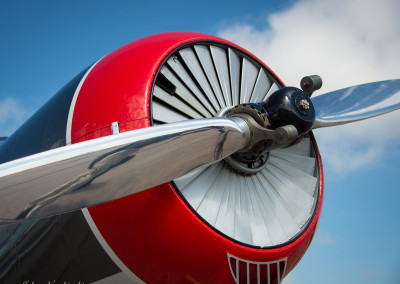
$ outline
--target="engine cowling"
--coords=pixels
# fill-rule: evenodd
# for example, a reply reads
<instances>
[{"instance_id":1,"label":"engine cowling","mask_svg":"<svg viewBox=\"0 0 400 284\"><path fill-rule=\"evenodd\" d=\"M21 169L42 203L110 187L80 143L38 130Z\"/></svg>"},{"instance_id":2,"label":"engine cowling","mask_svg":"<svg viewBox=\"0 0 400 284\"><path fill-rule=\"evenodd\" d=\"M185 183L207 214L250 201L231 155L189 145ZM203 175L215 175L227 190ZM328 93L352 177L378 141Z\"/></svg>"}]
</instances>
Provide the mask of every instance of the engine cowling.
<instances>
[{"instance_id":1,"label":"engine cowling","mask_svg":"<svg viewBox=\"0 0 400 284\"><path fill-rule=\"evenodd\" d=\"M132 278L149 283L176 283L185 281L197 283L249 283L258 283L278 283L294 268L306 251L315 232L321 209L323 193L323 176L321 160L312 132L296 145L267 155L263 169L252 175L243 175L232 170L222 161L216 166L207 166L182 178L121 199L84 209L84 215L99 241L122 271ZM111 124L118 122L119 132L185 119L218 115L218 112L236 104L264 100L270 94L284 85L271 70L253 55L236 45L219 38L203 34L188 32L170 32L151 36L132 42L108 54L92 66L86 73L75 93L68 120L67 143L76 143L112 134ZM257 166L258 161L244 163L251 167ZM298 189L291 190L293 183Z\"/></svg>"}]
</instances>

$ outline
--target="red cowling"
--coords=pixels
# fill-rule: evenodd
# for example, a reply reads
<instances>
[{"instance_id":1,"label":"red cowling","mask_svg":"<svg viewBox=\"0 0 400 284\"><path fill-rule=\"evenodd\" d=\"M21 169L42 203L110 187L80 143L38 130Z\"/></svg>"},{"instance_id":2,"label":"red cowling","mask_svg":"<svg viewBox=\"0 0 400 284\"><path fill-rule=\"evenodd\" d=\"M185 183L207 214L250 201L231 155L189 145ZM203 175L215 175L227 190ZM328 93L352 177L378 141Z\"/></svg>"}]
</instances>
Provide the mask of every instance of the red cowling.
<instances>
[{"instance_id":1,"label":"red cowling","mask_svg":"<svg viewBox=\"0 0 400 284\"><path fill-rule=\"evenodd\" d=\"M273 262L269 266L271 280L275 274L286 274L294 268L306 251L313 237L320 214L323 197L323 178L320 154L316 157L320 166L320 195L317 211L309 227L301 236L291 243L274 249L257 249L238 244L222 236L202 222L190 209L181 198L171 183L167 183L128 197L92 207L88 209L93 220L106 242L119 259L123 262L122 270L128 269L146 283L181 283L185 282L202 283L246 283L246 271L249 271L249 281L256 283L257 272L267 269L266 263ZM150 103L153 81L158 69L166 57L177 48L189 42L203 41L222 42L236 47L247 53L241 48L220 38L194 32L171 32L146 37L130 43L112 52L100 60L89 73L79 92L74 109L71 132L71 142L75 143L111 134L111 123L116 121L120 123L120 132L151 126Z\"/></svg>"}]
</instances>

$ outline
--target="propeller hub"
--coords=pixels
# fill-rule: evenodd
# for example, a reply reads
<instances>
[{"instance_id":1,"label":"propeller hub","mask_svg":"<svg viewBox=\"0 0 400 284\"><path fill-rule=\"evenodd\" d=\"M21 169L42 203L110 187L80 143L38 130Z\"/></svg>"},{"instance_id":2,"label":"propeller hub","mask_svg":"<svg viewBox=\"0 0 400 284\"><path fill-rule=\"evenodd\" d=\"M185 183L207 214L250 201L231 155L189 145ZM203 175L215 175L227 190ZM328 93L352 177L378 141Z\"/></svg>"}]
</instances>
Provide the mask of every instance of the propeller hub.
<instances>
[{"instance_id":1,"label":"propeller hub","mask_svg":"<svg viewBox=\"0 0 400 284\"><path fill-rule=\"evenodd\" d=\"M268 98L266 102L262 102L263 107L268 116L272 129L275 129L281 126L287 125L291 125L295 126L300 136L305 134L311 130L315 120L315 110L310 97L300 89L293 87L284 87L273 94Z\"/></svg>"},{"instance_id":2,"label":"propeller hub","mask_svg":"<svg viewBox=\"0 0 400 284\"><path fill-rule=\"evenodd\" d=\"M224 160L232 169L240 173L247 175L255 174L263 169L268 161L269 156L268 147L272 143L266 139L254 143L254 136L252 132L251 139L253 142L246 149L235 153L228 157ZM263 128L267 129L270 124L266 113L263 109L260 104L248 103L250 104L241 104L229 110L226 114L227 117L233 117L238 116L246 120L247 124L252 125L258 125Z\"/></svg>"},{"instance_id":3,"label":"propeller hub","mask_svg":"<svg viewBox=\"0 0 400 284\"><path fill-rule=\"evenodd\" d=\"M227 111L226 116L231 117L238 116L245 120L249 127L251 132L250 141L246 148L239 151L230 156L225 159L226 163L232 168L237 171L244 174L254 174L262 170L268 162L269 151L275 148L279 148L290 145L300 140L302 136L311 130L315 120L315 111L310 97L305 93L299 89L292 87L286 87L277 91L268 98L265 102L241 104Z\"/></svg>"}]
</instances>

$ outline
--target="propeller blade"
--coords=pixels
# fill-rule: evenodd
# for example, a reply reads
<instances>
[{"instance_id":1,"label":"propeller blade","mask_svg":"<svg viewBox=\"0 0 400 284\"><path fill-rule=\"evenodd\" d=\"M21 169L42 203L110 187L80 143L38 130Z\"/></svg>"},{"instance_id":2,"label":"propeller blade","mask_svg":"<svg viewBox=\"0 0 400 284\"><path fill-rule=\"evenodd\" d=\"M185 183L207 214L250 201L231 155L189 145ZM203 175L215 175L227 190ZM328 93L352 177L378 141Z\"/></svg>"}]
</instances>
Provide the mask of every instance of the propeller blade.
<instances>
[{"instance_id":1,"label":"propeller blade","mask_svg":"<svg viewBox=\"0 0 400 284\"><path fill-rule=\"evenodd\" d=\"M242 118L226 118L218 117L185 121L131 131L92 140L51 150L16 160L0 165L0 224L7 224L54 215L117 199L175 179L200 166L215 162L245 147L249 141L249 128Z\"/></svg>"},{"instance_id":2,"label":"propeller blade","mask_svg":"<svg viewBox=\"0 0 400 284\"><path fill-rule=\"evenodd\" d=\"M362 120L396 110L400 108L400 79L391 80L375 82L351 87L328 93L312 98L312 100L316 113L316 119L313 128L318 128L339 125Z\"/></svg>"}]
</instances>

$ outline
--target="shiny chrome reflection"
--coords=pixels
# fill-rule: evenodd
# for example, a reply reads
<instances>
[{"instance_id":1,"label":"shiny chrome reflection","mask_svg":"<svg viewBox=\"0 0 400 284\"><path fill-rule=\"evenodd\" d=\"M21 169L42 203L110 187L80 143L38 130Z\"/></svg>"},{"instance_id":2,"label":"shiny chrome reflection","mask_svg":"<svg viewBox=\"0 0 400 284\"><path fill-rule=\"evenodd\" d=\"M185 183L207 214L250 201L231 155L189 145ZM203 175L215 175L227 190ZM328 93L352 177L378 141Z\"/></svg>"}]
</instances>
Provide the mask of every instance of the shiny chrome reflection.
<instances>
[{"instance_id":1,"label":"shiny chrome reflection","mask_svg":"<svg viewBox=\"0 0 400 284\"><path fill-rule=\"evenodd\" d=\"M316 111L316 120L313 128L327 127L331 126L344 124L356 121L362 120L396 110L400 108L400 79L364 84L343 89L312 98L313 103Z\"/></svg>"},{"instance_id":2,"label":"shiny chrome reflection","mask_svg":"<svg viewBox=\"0 0 400 284\"><path fill-rule=\"evenodd\" d=\"M180 122L136 130L97 139L40 153L0 165L0 224L11 223L63 213L123 197L169 181L179 177L200 166L220 160L246 146L249 140L249 130L246 123L241 118L207 118Z\"/></svg>"},{"instance_id":3,"label":"shiny chrome reflection","mask_svg":"<svg viewBox=\"0 0 400 284\"><path fill-rule=\"evenodd\" d=\"M307 134L300 142L294 145L271 151L268 160L263 160L263 167L249 175L242 175L243 171L232 170L232 165L222 161L201 167L175 180L174 185L187 205L201 218L203 222L220 234L244 245L264 248L280 245L293 240L303 232L312 219L319 196L319 168L313 139ZM282 86L272 73L261 63L233 47L208 43L187 45L181 50L177 51L162 65L153 90L151 106L154 124L161 124L195 118L199 115L206 117L214 116L223 117L235 106L241 103L258 103L265 100ZM175 92L172 97L169 92ZM174 86L169 89L165 86Z\"/></svg>"}]
</instances>

